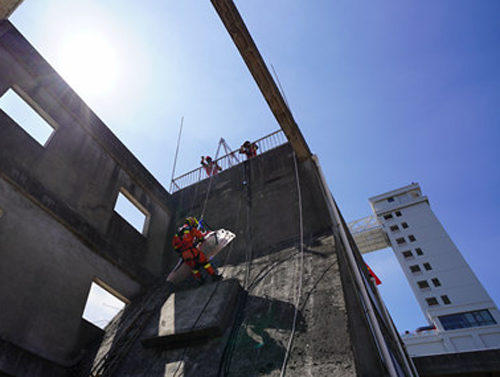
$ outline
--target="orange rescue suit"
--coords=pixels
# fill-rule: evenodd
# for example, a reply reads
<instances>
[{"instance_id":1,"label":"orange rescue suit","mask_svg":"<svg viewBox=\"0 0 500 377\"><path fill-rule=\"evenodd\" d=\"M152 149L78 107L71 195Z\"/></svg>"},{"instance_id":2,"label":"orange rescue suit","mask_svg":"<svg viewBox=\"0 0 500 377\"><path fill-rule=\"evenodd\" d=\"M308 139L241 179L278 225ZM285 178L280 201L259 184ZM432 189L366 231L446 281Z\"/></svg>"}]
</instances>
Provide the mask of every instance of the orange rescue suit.
<instances>
[{"instance_id":1,"label":"orange rescue suit","mask_svg":"<svg viewBox=\"0 0 500 377\"><path fill-rule=\"evenodd\" d=\"M198 280L201 278L201 272L196 268L200 265L202 265L210 275L215 275L215 271L202 251L198 248L196 244L204 240L203 234L197 229L191 226L184 224L176 233L173 239L173 244L174 250L180 253L185 263L190 267L192 272Z\"/></svg>"}]
</instances>

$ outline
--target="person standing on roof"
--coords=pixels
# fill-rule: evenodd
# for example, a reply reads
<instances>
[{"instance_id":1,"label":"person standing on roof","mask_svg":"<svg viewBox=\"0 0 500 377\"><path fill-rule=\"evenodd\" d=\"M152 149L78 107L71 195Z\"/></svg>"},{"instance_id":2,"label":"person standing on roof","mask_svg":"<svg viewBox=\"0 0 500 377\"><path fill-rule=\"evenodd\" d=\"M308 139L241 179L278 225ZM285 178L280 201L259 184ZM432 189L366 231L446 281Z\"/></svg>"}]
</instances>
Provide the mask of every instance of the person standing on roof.
<instances>
[{"instance_id":1,"label":"person standing on roof","mask_svg":"<svg viewBox=\"0 0 500 377\"><path fill-rule=\"evenodd\" d=\"M199 269L201 265L212 278L213 281L217 281L222 279L222 275L217 274L217 273L198 246L200 244L204 241L204 237L198 228L200 225L198 220L194 217L188 217L183 224L178 230L174 236L173 241L173 246L175 251L181 254L183 260L191 269L192 273L198 282L202 283L204 279Z\"/></svg>"},{"instance_id":2,"label":"person standing on roof","mask_svg":"<svg viewBox=\"0 0 500 377\"><path fill-rule=\"evenodd\" d=\"M205 156L207 157L202 156L201 159L201 164L205 170L208 176L212 176L217 174L218 172L222 170L222 169L215 161L214 162L210 156Z\"/></svg>"},{"instance_id":3,"label":"person standing on roof","mask_svg":"<svg viewBox=\"0 0 500 377\"><path fill-rule=\"evenodd\" d=\"M245 141L241 147L240 148L239 153L244 154L248 157L246 158L249 159L254 157L257 155L257 151L258 147L256 143L250 143L250 141Z\"/></svg>"}]
</instances>

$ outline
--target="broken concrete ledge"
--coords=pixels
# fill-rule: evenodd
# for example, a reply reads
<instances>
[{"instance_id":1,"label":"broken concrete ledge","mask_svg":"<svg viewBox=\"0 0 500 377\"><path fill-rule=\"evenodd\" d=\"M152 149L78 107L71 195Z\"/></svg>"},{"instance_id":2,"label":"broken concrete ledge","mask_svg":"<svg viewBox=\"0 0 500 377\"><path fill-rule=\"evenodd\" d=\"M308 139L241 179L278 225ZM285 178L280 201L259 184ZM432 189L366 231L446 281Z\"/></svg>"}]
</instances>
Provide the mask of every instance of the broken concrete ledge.
<instances>
[{"instance_id":1,"label":"broken concrete ledge","mask_svg":"<svg viewBox=\"0 0 500 377\"><path fill-rule=\"evenodd\" d=\"M172 294L165 302L161 308L157 325L150 329L142 341L143 346L147 348L154 348L171 349L189 346L193 344L198 345L202 342L221 336L234 318L239 297L243 292L237 279L230 279L218 283L206 284L195 289Z\"/></svg>"}]
</instances>

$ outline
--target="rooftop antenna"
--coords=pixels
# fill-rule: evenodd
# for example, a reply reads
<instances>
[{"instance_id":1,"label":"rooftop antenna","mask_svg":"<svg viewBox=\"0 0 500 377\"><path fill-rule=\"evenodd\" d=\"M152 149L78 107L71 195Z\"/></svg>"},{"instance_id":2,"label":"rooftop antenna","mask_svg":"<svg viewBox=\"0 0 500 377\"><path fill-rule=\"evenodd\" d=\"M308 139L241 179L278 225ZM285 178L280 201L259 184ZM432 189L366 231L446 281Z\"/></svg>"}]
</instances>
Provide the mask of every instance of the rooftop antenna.
<instances>
[{"instance_id":1,"label":"rooftop antenna","mask_svg":"<svg viewBox=\"0 0 500 377\"><path fill-rule=\"evenodd\" d=\"M176 151L174 159L174 163L173 165L171 182L170 187L170 193L172 193L174 184L175 184L174 179L175 172L177 160L179 149L181 136L183 127L183 123L184 117L181 117L181 121L180 128L178 136Z\"/></svg>"}]
</instances>

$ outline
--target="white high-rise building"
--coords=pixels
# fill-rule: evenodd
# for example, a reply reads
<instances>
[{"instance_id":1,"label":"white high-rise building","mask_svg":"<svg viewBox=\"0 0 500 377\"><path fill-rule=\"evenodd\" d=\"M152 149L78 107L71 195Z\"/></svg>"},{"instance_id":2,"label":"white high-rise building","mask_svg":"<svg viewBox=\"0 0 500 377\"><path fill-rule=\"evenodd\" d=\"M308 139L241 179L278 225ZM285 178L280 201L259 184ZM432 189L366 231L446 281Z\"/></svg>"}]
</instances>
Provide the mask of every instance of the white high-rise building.
<instances>
[{"instance_id":1,"label":"white high-rise building","mask_svg":"<svg viewBox=\"0 0 500 377\"><path fill-rule=\"evenodd\" d=\"M422 195L419 185L414 183L405 187L376 196L369 199L373 210L398 260L422 310L429 321L429 326L415 333L403 335L403 339L411 356L500 348L500 312L431 209L427 197ZM360 231L351 225L356 240L361 246L362 252L369 252L381 247L380 236L372 223L371 227L366 226ZM371 247L367 241L376 240Z\"/></svg>"}]
</instances>

